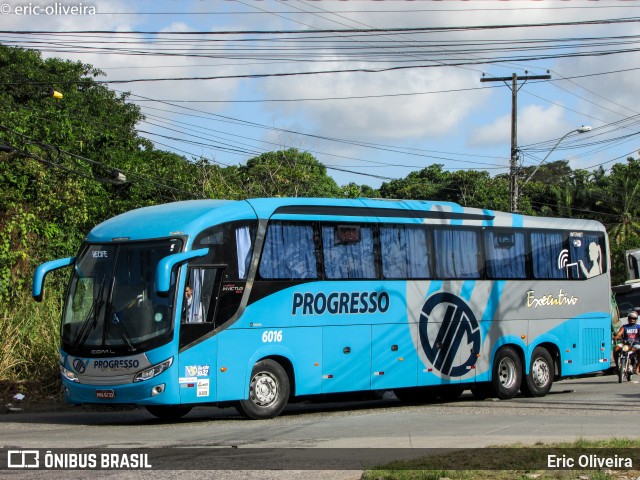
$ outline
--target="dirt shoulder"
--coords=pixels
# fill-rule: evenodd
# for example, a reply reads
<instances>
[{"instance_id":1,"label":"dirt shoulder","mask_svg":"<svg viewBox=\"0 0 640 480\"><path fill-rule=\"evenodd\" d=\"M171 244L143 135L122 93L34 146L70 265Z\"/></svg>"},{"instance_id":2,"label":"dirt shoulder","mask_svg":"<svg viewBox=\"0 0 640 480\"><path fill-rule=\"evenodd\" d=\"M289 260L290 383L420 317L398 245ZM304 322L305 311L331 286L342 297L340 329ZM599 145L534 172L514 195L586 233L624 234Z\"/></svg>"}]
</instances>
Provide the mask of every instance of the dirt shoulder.
<instances>
[{"instance_id":1,"label":"dirt shoulder","mask_svg":"<svg viewBox=\"0 0 640 480\"><path fill-rule=\"evenodd\" d=\"M0 414L17 414L23 412L51 411L68 408L74 407L64 402L59 384L50 385L44 386L36 382L19 382L0 380Z\"/></svg>"}]
</instances>

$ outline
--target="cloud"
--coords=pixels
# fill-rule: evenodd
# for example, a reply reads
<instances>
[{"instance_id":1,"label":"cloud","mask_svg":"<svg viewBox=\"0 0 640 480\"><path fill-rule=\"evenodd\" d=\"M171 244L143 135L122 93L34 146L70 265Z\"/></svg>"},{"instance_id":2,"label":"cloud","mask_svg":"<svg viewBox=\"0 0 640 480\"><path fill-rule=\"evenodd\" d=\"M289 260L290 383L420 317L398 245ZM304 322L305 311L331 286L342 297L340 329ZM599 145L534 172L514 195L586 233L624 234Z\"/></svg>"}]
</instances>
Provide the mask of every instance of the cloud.
<instances>
[{"instance_id":1,"label":"cloud","mask_svg":"<svg viewBox=\"0 0 640 480\"><path fill-rule=\"evenodd\" d=\"M438 93L408 96L403 94L414 92L433 92L461 89L469 85L471 75L465 72L425 68L388 73L348 73L295 77L285 79L270 79L264 83L265 98L291 99L345 97L373 97L347 100L306 101L279 104L271 109L279 116L301 118L316 132L322 132L326 135L343 137L347 131L351 138L396 140L406 138L434 138L444 135L458 123L475 106L482 102L484 95L477 92ZM399 96L376 97L382 94Z\"/></svg>"},{"instance_id":2,"label":"cloud","mask_svg":"<svg viewBox=\"0 0 640 480\"><path fill-rule=\"evenodd\" d=\"M519 110L517 119L518 145L524 145L560 137L573 128L565 117L565 111L560 105L553 105L546 107L539 105L529 105ZM499 117L491 124L476 128L469 136L468 141L469 146L476 147L499 145L509 145L511 141L511 114Z\"/></svg>"},{"instance_id":3,"label":"cloud","mask_svg":"<svg viewBox=\"0 0 640 480\"><path fill-rule=\"evenodd\" d=\"M199 126L198 134L207 135L217 128L228 134L227 141L256 151L291 146L357 158L323 157L335 165L364 165L367 160L393 158L393 162L424 164L424 158L339 144L283 132L254 129L241 130L237 122L209 123L200 110L324 137L344 138L356 142L386 143L408 148L440 150L488 157L507 154L510 141L509 95L506 88L481 89L480 75L510 76L514 72L542 73L550 67L554 80L523 88L537 96L519 96L518 140L521 145L557 138L582 123L603 124L632 114L639 91L638 72L590 77L561 82L559 78L634 67L640 59L640 53L617 55L448 67L423 68L381 73L348 73L242 80L185 81L112 84L113 88L156 99L181 100L206 100L291 99L344 97L370 97L357 99L291 102L183 104L201 118L187 118L167 111L158 113L153 108L190 112L153 102L140 103L150 115L162 115L169 123L179 119ZM180 2L180 9L185 15L146 15L141 9L154 13L177 11L177 2L161 1L146 5L119 0L96 2L99 16L11 17L11 30L148 30L168 32L239 30L309 30L306 41L290 34L279 50L271 43L261 43L266 49L259 52L250 42L246 55L256 54L256 58L246 58L239 43L234 50L229 41L236 36L220 37L226 42L206 43L183 43L189 36L158 38L143 47L157 49L158 55L51 52L44 55L80 60L105 70L109 79L216 76L256 73L386 67L410 61L425 64L456 60L481 61L493 54L465 48L465 55L451 53L461 39L481 48L483 40L495 40L507 48L532 39L548 39L553 45L568 37L635 35L637 24L454 31L416 35L408 33L364 37L341 32L313 35L315 29L388 28L529 24L632 16L625 9L587 8L570 3L527 2L373 2L262 2L232 3ZM409 173L371 165L371 172L398 177ZM188 56L168 56L169 50L180 46ZM380 97L415 92L443 92L448 89L458 92ZM553 52L586 51L591 47L587 41L585 47ZM234 164L245 159L240 152L230 159ZM145 129L168 134L166 130L145 125ZM85 38L86 45L97 45L97 38ZM270 62L257 54L274 53ZM143 35L132 35L129 39L143 42ZM337 56L350 51L349 61ZM133 12L127 15L108 15L112 12ZM190 135L185 125L181 137ZM462 160L449 164L464 167ZM303 45L308 50L292 52ZM186 150L197 148L176 144Z\"/></svg>"}]
</instances>

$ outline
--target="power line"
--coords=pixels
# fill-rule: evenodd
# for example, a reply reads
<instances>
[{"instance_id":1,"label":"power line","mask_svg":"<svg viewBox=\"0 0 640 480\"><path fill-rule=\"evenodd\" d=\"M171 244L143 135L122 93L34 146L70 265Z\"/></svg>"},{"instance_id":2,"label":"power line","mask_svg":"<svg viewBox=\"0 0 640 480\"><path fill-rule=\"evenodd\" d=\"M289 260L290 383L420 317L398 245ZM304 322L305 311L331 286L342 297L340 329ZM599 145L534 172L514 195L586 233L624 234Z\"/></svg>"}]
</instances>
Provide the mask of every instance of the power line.
<instances>
[{"instance_id":1,"label":"power line","mask_svg":"<svg viewBox=\"0 0 640 480\"><path fill-rule=\"evenodd\" d=\"M50 150L67 155L71 157L94 165L112 170L116 167L111 167L104 164L81 155L76 154L65 150L57 146L42 142L29 136L16 131L4 125L0 124L0 129L4 130L7 132L17 135L30 141L34 144L46 150ZM133 172L123 170L118 168L117 170L125 174L129 177L138 178L145 182L150 183L161 188L179 193L185 194L193 198L193 193L170 186ZM79 174L78 172L58 164L51 163L52 165L69 171L70 173ZM96 178L83 175L84 177L96 180ZM21 152L25 152L26 151L11 147ZM25 153L31 155L29 151Z\"/></svg>"},{"instance_id":2,"label":"power line","mask_svg":"<svg viewBox=\"0 0 640 480\"><path fill-rule=\"evenodd\" d=\"M466 6L464 8L452 9L449 8L427 9L422 8L397 10L390 9L380 10L342 10L339 12L343 14L360 13L385 14L396 13L423 13L453 12L460 13L501 11L533 11L540 10L544 11L563 10L587 10L610 9L622 8L626 9L631 8L640 8L640 5L627 4L621 5L588 5L576 6L572 5L562 6L557 6L533 7L527 6L492 8L470 8ZM188 14L186 11L174 11L158 12L140 11L138 12L96 12L96 15L165 15L178 16ZM205 11L199 10L190 13L200 15L213 15L217 16L244 15L260 15L266 12L244 11L237 10L231 11ZM300 14L300 11L279 11L278 13L291 15Z\"/></svg>"},{"instance_id":3,"label":"power line","mask_svg":"<svg viewBox=\"0 0 640 480\"><path fill-rule=\"evenodd\" d=\"M346 144L348 145L359 146L377 150L385 151L413 156L436 159L437 160L452 160L464 163L481 163L479 162L467 161L441 157L437 155L431 155L427 153L446 154L448 152L440 152L421 149L406 149L404 151L395 146L391 145L358 141L312 134L288 129L273 127L254 122L238 119L233 117L220 115L211 113L190 107L183 106L160 100L155 100L159 103L179 108L185 110L205 114L208 118L212 118L218 121L229 122L250 127L303 136L315 139ZM142 98L148 100L154 100L150 98L132 93L132 97ZM473 156L465 154L463 156ZM479 155L473 155L475 158Z\"/></svg>"},{"instance_id":4,"label":"power line","mask_svg":"<svg viewBox=\"0 0 640 480\"><path fill-rule=\"evenodd\" d=\"M460 26L426 27L381 28L341 29L319 29L314 31L318 33L389 33L436 32L497 30L519 28L542 28L564 26L604 25L634 23L640 22L640 17L623 17L618 18L561 22L554 22L484 25ZM39 34L52 34L62 36L80 34L103 34L120 36L125 35L149 35L188 36L212 35L212 31L167 31L123 30L68 30L63 32L48 30L0 30L0 34L30 35ZM226 30L224 31L216 31L215 35L221 36L232 35L281 35L285 34L296 35L307 35L309 30Z\"/></svg>"}]
</instances>

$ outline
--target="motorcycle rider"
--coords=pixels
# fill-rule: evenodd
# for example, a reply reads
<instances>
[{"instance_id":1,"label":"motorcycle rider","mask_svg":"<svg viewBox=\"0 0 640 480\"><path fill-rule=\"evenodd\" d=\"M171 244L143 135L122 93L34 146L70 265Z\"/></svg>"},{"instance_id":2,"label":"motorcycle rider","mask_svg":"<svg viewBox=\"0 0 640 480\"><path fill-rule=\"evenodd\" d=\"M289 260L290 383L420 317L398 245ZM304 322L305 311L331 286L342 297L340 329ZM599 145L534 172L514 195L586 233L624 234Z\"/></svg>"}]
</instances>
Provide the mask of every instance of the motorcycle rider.
<instances>
[{"instance_id":1,"label":"motorcycle rider","mask_svg":"<svg viewBox=\"0 0 640 480\"><path fill-rule=\"evenodd\" d=\"M616 371L619 367L619 360L620 352L624 343L628 343L629 344L636 359L636 366L640 365L639 361L640 349L640 327L637 325L638 315L633 309L627 317L628 322L626 325L622 325L613 339L620 341L614 348L614 358L616 366Z\"/></svg>"}]
</instances>

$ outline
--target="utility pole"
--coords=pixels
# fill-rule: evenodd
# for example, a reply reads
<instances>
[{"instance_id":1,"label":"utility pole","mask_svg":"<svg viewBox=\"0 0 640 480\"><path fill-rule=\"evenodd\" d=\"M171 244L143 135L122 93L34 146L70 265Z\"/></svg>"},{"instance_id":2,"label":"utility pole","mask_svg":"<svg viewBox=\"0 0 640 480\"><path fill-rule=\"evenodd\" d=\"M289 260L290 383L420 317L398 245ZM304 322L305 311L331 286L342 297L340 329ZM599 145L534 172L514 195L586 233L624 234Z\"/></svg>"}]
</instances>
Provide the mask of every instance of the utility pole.
<instances>
[{"instance_id":1,"label":"utility pole","mask_svg":"<svg viewBox=\"0 0 640 480\"><path fill-rule=\"evenodd\" d=\"M547 80L552 77L549 75L538 75L528 76L525 70L525 76L519 76L514 72L511 77L488 78L486 77L481 77L481 82L485 82L502 81L509 87L508 81L511 80L512 104L511 127L511 144L510 167L509 177L510 179L511 205L511 211L517 213L519 209L519 195L517 159L518 150L517 145L517 93L527 80ZM523 83L518 87L517 81L522 79Z\"/></svg>"}]
</instances>

